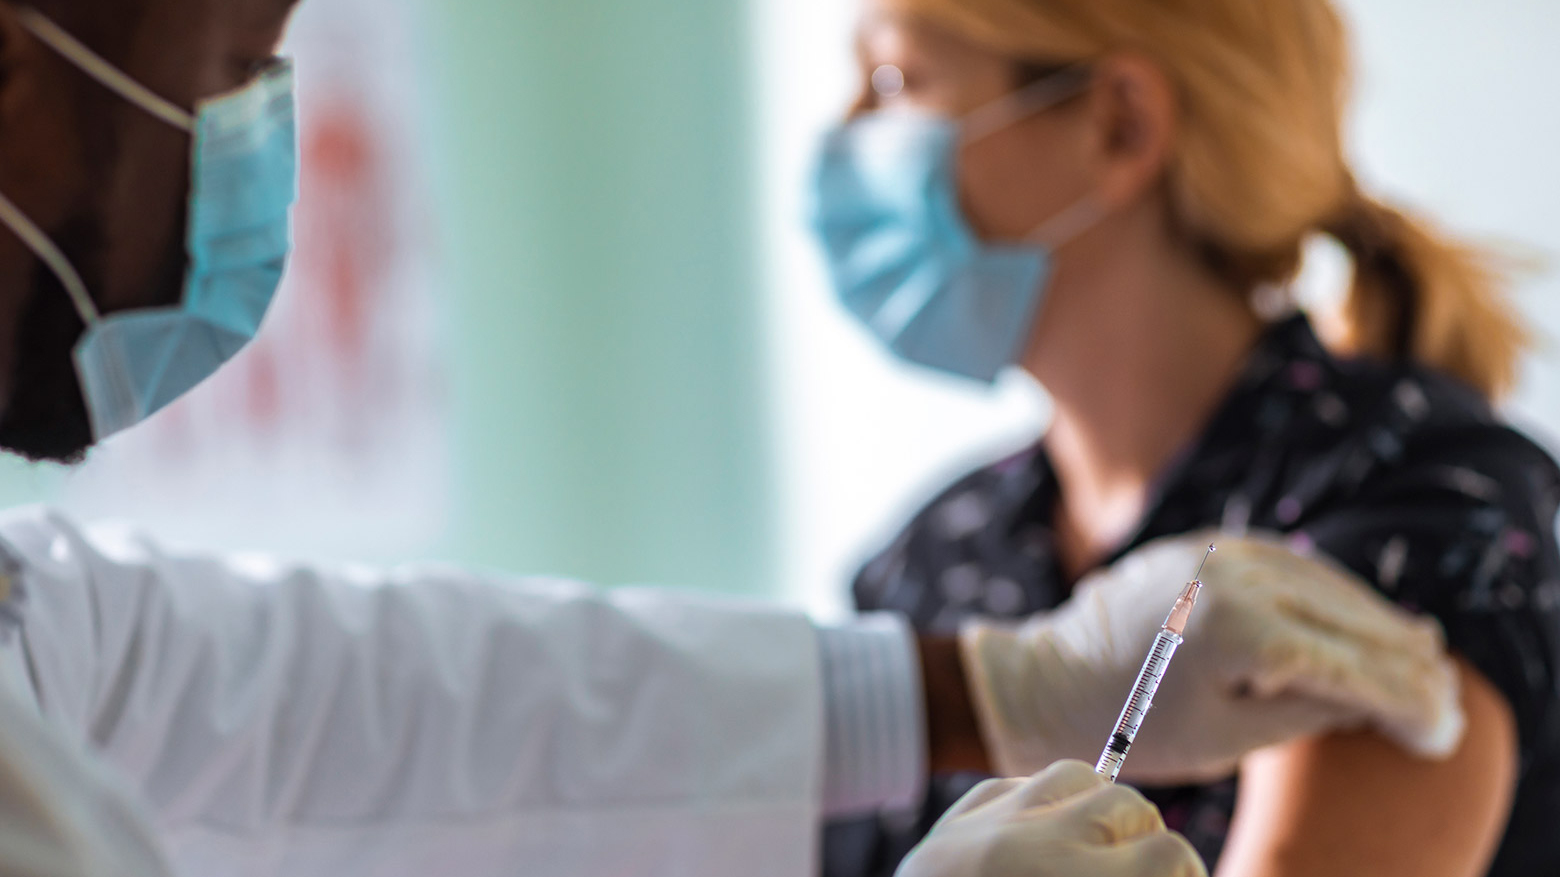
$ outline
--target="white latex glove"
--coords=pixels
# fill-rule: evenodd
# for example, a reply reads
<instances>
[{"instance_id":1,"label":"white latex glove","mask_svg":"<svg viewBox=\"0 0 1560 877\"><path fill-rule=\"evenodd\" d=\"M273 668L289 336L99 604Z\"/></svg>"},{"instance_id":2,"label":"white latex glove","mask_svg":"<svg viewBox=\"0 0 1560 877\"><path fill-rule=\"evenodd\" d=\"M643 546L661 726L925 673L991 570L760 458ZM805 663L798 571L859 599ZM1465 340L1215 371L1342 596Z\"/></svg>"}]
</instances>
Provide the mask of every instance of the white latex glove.
<instances>
[{"instance_id":1,"label":"white latex glove","mask_svg":"<svg viewBox=\"0 0 1560 877\"><path fill-rule=\"evenodd\" d=\"M1030 779L991 780L976 787L949 810L897 870L896 877L1206 877L1206 871L1194 850L1183 838L1167 831L1158 811L1134 789L1111 785L1081 762L1063 760Z\"/></svg>"},{"instance_id":2,"label":"white latex glove","mask_svg":"<svg viewBox=\"0 0 1560 877\"><path fill-rule=\"evenodd\" d=\"M1016 626L975 621L961 631L964 658L987 746L999 772L1011 776L1028 774L1061 757L1096 761L1128 696L1154 636L1211 542L1219 544L1201 577L1205 585L1185 634L1122 771L1122 778L1138 782L1196 782L1227 776L1246 751L1328 730L1372 726L1422 757L1445 757L1455 750L1464 726L1453 665L1436 622L1413 616L1381 598L1343 567L1321 557L1301 557L1271 535L1230 538L1206 532L1156 541L1081 581L1067 604Z\"/></svg>"},{"instance_id":3,"label":"white latex glove","mask_svg":"<svg viewBox=\"0 0 1560 877\"><path fill-rule=\"evenodd\" d=\"M9 691L0 686L0 873L8 877L93 877L110 874L119 877L167 877L171 874L144 806L121 787L122 780L55 726L45 721Z\"/></svg>"}]
</instances>

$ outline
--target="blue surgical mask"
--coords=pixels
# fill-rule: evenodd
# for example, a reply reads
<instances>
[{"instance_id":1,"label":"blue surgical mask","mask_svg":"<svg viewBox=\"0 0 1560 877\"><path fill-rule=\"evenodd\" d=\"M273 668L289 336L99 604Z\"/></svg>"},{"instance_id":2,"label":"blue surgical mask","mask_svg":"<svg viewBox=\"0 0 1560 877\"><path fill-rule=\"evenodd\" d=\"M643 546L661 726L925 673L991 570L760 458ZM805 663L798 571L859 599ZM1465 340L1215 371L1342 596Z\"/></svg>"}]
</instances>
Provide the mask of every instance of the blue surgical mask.
<instances>
[{"instance_id":1,"label":"blue surgical mask","mask_svg":"<svg viewBox=\"0 0 1560 877\"><path fill-rule=\"evenodd\" d=\"M16 233L57 276L87 327L74 350L74 362L96 440L138 424L213 374L254 337L280 282L290 245L289 209L297 192L297 155L292 66L281 59L242 89L200 102L194 115L150 92L35 11L22 9L21 21L35 36L111 90L192 137L191 181L185 242L189 265L180 302L175 306L100 313L80 277L55 244L11 202L0 194L0 222Z\"/></svg>"},{"instance_id":2,"label":"blue surgical mask","mask_svg":"<svg viewBox=\"0 0 1560 877\"><path fill-rule=\"evenodd\" d=\"M957 120L915 111L883 110L849 120L826 136L813 182L813 226L822 243L836 294L845 307L900 359L987 383L1020 358L1050 279L1053 250L1101 219L1105 209L1095 197L1086 197L1044 223L1022 245L981 242L971 229L960 208L955 160L959 148L1077 94L1087 82L1087 71L1071 67Z\"/></svg>"}]
</instances>

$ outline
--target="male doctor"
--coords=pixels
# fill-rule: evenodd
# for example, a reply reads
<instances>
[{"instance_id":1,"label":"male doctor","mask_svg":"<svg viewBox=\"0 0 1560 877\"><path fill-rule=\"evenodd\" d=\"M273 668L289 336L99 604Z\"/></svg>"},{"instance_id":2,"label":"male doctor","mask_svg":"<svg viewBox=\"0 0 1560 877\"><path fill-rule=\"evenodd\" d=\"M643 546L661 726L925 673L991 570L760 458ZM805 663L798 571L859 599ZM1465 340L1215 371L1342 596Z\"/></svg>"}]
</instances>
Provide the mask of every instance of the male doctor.
<instances>
[{"instance_id":1,"label":"male doctor","mask_svg":"<svg viewBox=\"0 0 1560 877\"><path fill-rule=\"evenodd\" d=\"M960 641L917 639L892 616L821 629L791 611L656 592L600 592L569 582L501 579L454 570L375 572L170 553L130 532L86 531L49 512L24 510L0 518L0 874L559 875L808 875L819 817L913 804L929 770L986 768L996 752L1007 769L1041 774L980 787L904 866L914 877L1170 877L1203 873L1195 857L1135 792L1105 784L1072 758L1092 758L1117 712L1148 641L1201 545L1167 542L1084 583L1091 599L1029 623L1022 636L976 626ZM74 460L96 440L136 424L213 372L253 336L282 272L296 172L290 67L272 57L294 0L0 0L0 445L33 459ZM1174 671L1183 695L1164 698L1128 764L1142 776L1190 777L1228 769L1248 749L1328 728L1370 724L1428 755L1450 750L1460 714L1436 629L1401 615L1329 567L1241 542L1221 545L1220 574Z\"/></svg>"}]
</instances>

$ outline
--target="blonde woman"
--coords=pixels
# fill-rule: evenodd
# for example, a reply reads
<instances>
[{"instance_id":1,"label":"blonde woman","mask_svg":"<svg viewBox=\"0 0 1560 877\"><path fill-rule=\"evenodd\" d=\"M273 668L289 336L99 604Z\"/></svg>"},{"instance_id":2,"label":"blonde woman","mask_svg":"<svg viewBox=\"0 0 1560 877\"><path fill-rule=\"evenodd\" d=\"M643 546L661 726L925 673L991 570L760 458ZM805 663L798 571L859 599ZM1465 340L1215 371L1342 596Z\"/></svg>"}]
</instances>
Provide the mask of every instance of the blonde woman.
<instances>
[{"instance_id":1,"label":"blonde woman","mask_svg":"<svg viewBox=\"0 0 1560 877\"><path fill-rule=\"evenodd\" d=\"M1055 418L1034 448L969 475L934 500L855 582L861 608L905 611L927 632L966 633L973 616L1023 617L1064 608L1078 579L1156 538L1205 528L1278 535L1295 551L1330 559L1401 605L1437 619L1460 662L1467 731L1450 759L1423 760L1366 732L1325 736L1251 755L1236 776L1186 775L1189 784L1144 789L1219 874L1235 877L1464 877L1560 873L1560 713L1557 709L1560 573L1553 528L1560 475L1550 457L1491 413L1490 402L1511 386L1525 338L1482 254L1361 191L1339 142L1348 73L1345 28L1327 0L869 0L858 39L864 88L858 108L825 143L818 172L816 222L842 303L900 358L983 381L1016 364L1047 388ZM1284 294L1311 235L1331 235L1352 254L1356 274L1345 310L1324 342ZM886 873L916 834L872 827L831 831L827 869L836 874ZM955 777L933 796L920 830L969 783ZM980 705L987 728L1020 721L989 696ZM989 739L997 771L1025 768Z\"/></svg>"}]
</instances>

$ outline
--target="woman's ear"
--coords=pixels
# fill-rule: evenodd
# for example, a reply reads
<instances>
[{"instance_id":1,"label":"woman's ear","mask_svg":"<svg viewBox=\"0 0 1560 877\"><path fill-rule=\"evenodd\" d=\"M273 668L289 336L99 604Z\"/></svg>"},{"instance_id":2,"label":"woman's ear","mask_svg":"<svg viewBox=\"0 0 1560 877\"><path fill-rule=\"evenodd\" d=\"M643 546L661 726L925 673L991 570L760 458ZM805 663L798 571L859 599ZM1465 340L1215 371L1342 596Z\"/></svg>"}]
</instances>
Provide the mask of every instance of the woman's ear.
<instances>
[{"instance_id":1,"label":"woman's ear","mask_svg":"<svg viewBox=\"0 0 1560 877\"><path fill-rule=\"evenodd\" d=\"M1097 161L1098 196L1111 208L1133 202L1158 183L1170 159L1174 143L1178 105L1173 85L1160 66L1145 56L1133 54L1111 55L1094 65L1094 80L1089 95L1093 141L1092 148Z\"/></svg>"}]
</instances>

